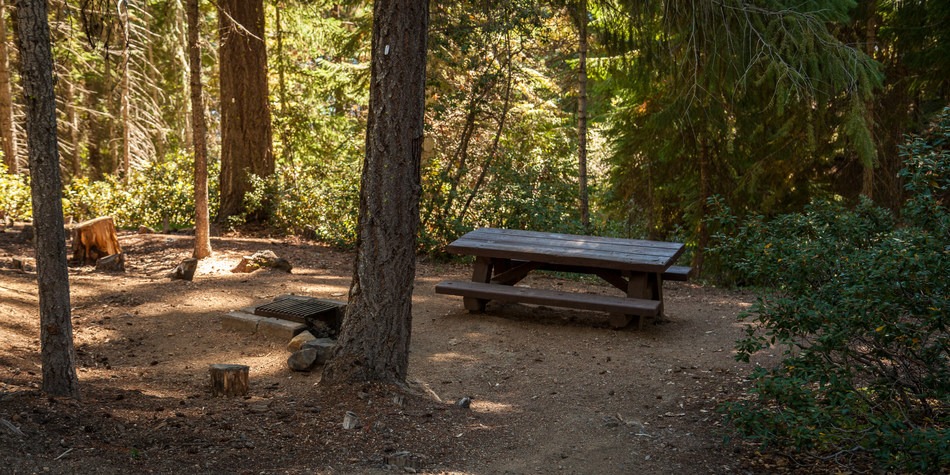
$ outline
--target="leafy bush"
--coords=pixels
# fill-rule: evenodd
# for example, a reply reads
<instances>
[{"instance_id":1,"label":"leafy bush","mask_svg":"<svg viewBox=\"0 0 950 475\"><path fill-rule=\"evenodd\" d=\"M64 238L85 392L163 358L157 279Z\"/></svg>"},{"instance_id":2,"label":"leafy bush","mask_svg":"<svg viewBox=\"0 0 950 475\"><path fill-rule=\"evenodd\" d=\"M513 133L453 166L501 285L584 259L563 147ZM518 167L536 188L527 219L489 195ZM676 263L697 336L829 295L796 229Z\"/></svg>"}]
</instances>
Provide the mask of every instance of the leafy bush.
<instances>
[{"instance_id":1,"label":"leafy bush","mask_svg":"<svg viewBox=\"0 0 950 475\"><path fill-rule=\"evenodd\" d=\"M303 234L342 247L352 246L356 241L360 171L356 163L337 162L330 169L322 170L312 167L296 170L289 167L280 168L277 173L267 178L252 177L253 191L247 194L245 198L249 214L261 211L268 216L268 224L271 228L293 234Z\"/></svg>"},{"instance_id":2,"label":"leafy bush","mask_svg":"<svg viewBox=\"0 0 950 475\"><path fill-rule=\"evenodd\" d=\"M132 171L128 184L111 174L96 182L85 178L77 178L66 186L64 192L64 214L78 221L109 215L113 216L118 227L135 227L142 225L160 229L168 228L174 229L192 226L194 222L194 208L193 163L191 157L183 154L176 154L163 161L151 163L144 169ZM217 181L212 179L209 183L209 207L216 210L217 194ZM217 176L217 163L211 163L208 176Z\"/></svg>"},{"instance_id":3,"label":"leafy bush","mask_svg":"<svg viewBox=\"0 0 950 475\"><path fill-rule=\"evenodd\" d=\"M32 212L32 208L30 187L28 177L24 175L12 175L8 174L5 165L0 162L0 218L6 217L15 220L23 220L30 219Z\"/></svg>"},{"instance_id":4,"label":"leafy bush","mask_svg":"<svg viewBox=\"0 0 950 475\"><path fill-rule=\"evenodd\" d=\"M870 454L884 467L923 472L937 471L950 465L950 414L950 338L948 334L948 278L950 274L950 240L946 199L950 174L950 114L947 110L927 137L913 137L904 148L906 167L902 173L910 196L899 221L892 213L863 200L854 210L829 202L814 203L802 213L785 215L768 222L760 218L749 220L728 236L719 234L714 252L749 282L763 286L764 292L745 318L753 320L745 337L737 342L737 358L747 362L757 352L776 346L784 349L782 362L774 368L756 368L751 375L751 398L723 406L741 435L772 445L788 446L814 454ZM718 222L734 222L725 209Z\"/></svg>"}]
</instances>

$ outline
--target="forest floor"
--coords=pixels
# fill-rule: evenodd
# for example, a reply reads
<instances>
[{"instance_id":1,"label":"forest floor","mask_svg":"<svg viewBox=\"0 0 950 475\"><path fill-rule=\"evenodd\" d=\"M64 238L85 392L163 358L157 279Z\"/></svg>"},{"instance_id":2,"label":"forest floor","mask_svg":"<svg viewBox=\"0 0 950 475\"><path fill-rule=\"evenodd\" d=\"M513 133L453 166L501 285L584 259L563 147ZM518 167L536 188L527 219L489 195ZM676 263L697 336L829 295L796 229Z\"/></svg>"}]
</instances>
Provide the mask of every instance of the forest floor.
<instances>
[{"instance_id":1,"label":"forest floor","mask_svg":"<svg viewBox=\"0 0 950 475\"><path fill-rule=\"evenodd\" d=\"M757 473L815 471L781 455L758 454L754 445L726 440L730 433L716 405L740 397L750 365L735 362L733 345L744 329L735 317L753 301L751 294L686 283L666 283L666 318L637 329L612 330L602 314L492 302L485 314L468 314L459 298L434 294L434 285L442 279L466 279L471 269L464 264L419 261L415 286L408 390L371 384L330 388L320 385L320 368L308 374L288 370L286 341L222 330L222 316L231 310L264 303L286 293L345 301L355 254L296 239L213 238L214 257L201 261L194 281L170 280L166 273L191 254L192 238L184 235L120 234L127 270L120 274L99 273L89 267L70 269L72 314L82 396L79 401L44 397L40 391L39 320L35 273L3 268L16 256L33 256L32 247L11 232L0 234L0 471L7 473L386 473L402 472L487 474L570 473L586 474ZM216 362L250 366L250 393L244 398L213 398L207 368ZM242 256L268 248L293 263L293 273L264 269L248 275L230 273ZM541 274L527 279L532 286L606 293L612 289L591 280ZM360 429L343 430L345 412L354 411L363 423ZM452 404L461 397L472 398L468 410ZM760 365L775 357L763 354Z\"/></svg>"}]
</instances>

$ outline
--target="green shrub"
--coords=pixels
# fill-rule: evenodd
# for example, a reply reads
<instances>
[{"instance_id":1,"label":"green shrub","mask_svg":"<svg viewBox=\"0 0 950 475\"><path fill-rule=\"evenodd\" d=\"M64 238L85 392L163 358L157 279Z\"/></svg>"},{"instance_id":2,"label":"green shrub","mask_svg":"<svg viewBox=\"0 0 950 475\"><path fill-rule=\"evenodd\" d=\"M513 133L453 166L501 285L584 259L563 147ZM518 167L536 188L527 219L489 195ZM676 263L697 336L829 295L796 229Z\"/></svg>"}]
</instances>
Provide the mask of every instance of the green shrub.
<instances>
[{"instance_id":1,"label":"green shrub","mask_svg":"<svg viewBox=\"0 0 950 475\"><path fill-rule=\"evenodd\" d=\"M741 435L772 445L790 447L812 454L864 453L875 457L883 467L929 473L950 466L950 414L950 338L948 334L948 278L950 274L950 244L946 200L950 167L946 141L950 136L950 112L945 111L929 137L913 137L904 149L907 165L903 173L910 196L899 221L892 213L863 200L854 210L837 203L815 202L802 213L785 215L767 222L760 218L748 220L728 235L718 235L714 253L748 282L761 286L763 292L745 318L752 321L745 337L737 342L737 359L748 362L755 353L774 347L783 349L783 361L775 367L754 369L750 398L723 406ZM735 222L724 209L718 223Z\"/></svg>"},{"instance_id":2,"label":"green shrub","mask_svg":"<svg viewBox=\"0 0 950 475\"><path fill-rule=\"evenodd\" d=\"M282 167L273 175L265 179L256 176L252 177L253 191L246 195L245 202L249 213L261 212L268 217L268 226L273 229L292 234L309 236L340 247L352 246L356 239L356 226L358 213L360 172L358 164L342 162L334 163L328 170L308 166L297 171L291 167Z\"/></svg>"},{"instance_id":3,"label":"green shrub","mask_svg":"<svg viewBox=\"0 0 950 475\"><path fill-rule=\"evenodd\" d=\"M26 175L12 175L8 174L5 165L0 162L0 218L6 217L15 220L27 220L31 218L32 214L32 207L29 180Z\"/></svg>"},{"instance_id":4,"label":"green shrub","mask_svg":"<svg viewBox=\"0 0 950 475\"><path fill-rule=\"evenodd\" d=\"M183 154L168 156L165 161L151 163L146 168L133 170L127 184L114 175L109 175L98 181L92 181L86 178L76 178L64 188L64 215L80 221L106 215L112 215L118 227L127 228L143 225L159 229L178 229L194 225L194 204L193 163L191 157ZM217 180L209 179L209 208L215 210L217 201ZM212 177L217 176L217 163L212 163L208 175Z\"/></svg>"}]
</instances>

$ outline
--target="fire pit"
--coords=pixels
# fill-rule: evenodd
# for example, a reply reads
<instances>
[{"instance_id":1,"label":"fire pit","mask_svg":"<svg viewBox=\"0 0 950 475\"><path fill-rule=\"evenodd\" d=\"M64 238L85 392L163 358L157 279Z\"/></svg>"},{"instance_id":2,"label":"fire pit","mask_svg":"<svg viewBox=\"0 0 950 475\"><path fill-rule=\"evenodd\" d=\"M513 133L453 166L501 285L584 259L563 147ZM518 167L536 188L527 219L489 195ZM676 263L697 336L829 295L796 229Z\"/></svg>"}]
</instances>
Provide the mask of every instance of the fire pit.
<instances>
[{"instance_id":1,"label":"fire pit","mask_svg":"<svg viewBox=\"0 0 950 475\"><path fill-rule=\"evenodd\" d=\"M346 304L342 302L318 299L309 297L289 295L278 297L272 302L255 307L254 315L281 319L305 324L314 336L323 336L332 337L337 335L341 326Z\"/></svg>"}]
</instances>

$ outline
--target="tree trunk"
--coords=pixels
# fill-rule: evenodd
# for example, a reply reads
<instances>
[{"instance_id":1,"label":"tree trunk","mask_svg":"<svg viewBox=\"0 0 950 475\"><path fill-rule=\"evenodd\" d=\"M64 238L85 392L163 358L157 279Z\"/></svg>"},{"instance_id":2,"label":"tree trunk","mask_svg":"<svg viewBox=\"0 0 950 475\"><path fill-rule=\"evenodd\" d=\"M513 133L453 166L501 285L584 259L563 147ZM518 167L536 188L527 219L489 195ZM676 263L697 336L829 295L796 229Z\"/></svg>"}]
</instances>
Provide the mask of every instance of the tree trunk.
<instances>
[{"instance_id":1,"label":"tree trunk","mask_svg":"<svg viewBox=\"0 0 950 475\"><path fill-rule=\"evenodd\" d=\"M95 264L100 258L121 253L121 248L117 238L114 222L111 216L104 216L80 223L74 227L72 232L73 248L72 262L78 265L86 265Z\"/></svg>"},{"instance_id":2,"label":"tree trunk","mask_svg":"<svg viewBox=\"0 0 950 475\"><path fill-rule=\"evenodd\" d=\"M263 0L220 0L219 4L221 137L220 208L217 219L222 220L245 212L244 199L245 193L251 190L250 174L267 177L273 174L275 166L272 145L272 133L268 95L266 50L264 40L264 15ZM257 220L263 220L267 217L262 215L251 218Z\"/></svg>"},{"instance_id":3,"label":"tree trunk","mask_svg":"<svg viewBox=\"0 0 950 475\"><path fill-rule=\"evenodd\" d=\"M201 79L201 55L199 41L199 13L198 0L187 0L188 44L188 51L190 70L190 84L194 154L195 165L194 169L195 215L195 244L193 256L200 259L210 256L212 252L210 240L210 233L207 176L207 147L206 143L207 129L204 115L203 94Z\"/></svg>"},{"instance_id":4,"label":"tree trunk","mask_svg":"<svg viewBox=\"0 0 950 475\"><path fill-rule=\"evenodd\" d=\"M225 396L229 397L240 396L244 396L248 393L249 383L249 366L234 364L212 364L209 369L211 384L212 396ZM190 3L198 0L188 0Z\"/></svg>"},{"instance_id":5,"label":"tree trunk","mask_svg":"<svg viewBox=\"0 0 950 475\"><path fill-rule=\"evenodd\" d=\"M587 64L588 42L587 25L588 21L587 0L579 0L579 4L577 14L579 38L578 89L578 157L579 203L582 224L585 232L590 232L589 201L588 194L587 149L587 137L588 133L587 120L587 101L588 97L587 84Z\"/></svg>"},{"instance_id":6,"label":"tree trunk","mask_svg":"<svg viewBox=\"0 0 950 475\"><path fill-rule=\"evenodd\" d=\"M6 0L0 0L0 150L3 154L3 161L9 174L17 174L19 170L17 158L17 151L15 131L9 56L7 45L6 18Z\"/></svg>"},{"instance_id":7,"label":"tree trunk","mask_svg":"<svg viewBox=\"0 0 950 475\"><path fill-rule=\"evenodd\" d=\"M26 106L26 131L32 181L32 201L34 216L38 290L41 323L42 389L46 394L79 398L79 386L74 364L75 354L72 338L68 274L66 263L66 252L56 127L56 109L53 85L53 66L46 0L19 0L16 8L23 94L23 100Z\"/></svg>"},{"instance_id":8,"label":"tree trunk","mask_svg":"<svg viewBox=\"0 0 950 475\"><path fill-rule=\"evenodd\" d=\"M415 266L416 235L419 222L420 167L423 136L425 76L428 0L377 0L374 4L370 101L366 141L366 153L362 175L356 264L345 318L341 331L337 353L324 369L323 382L334 383L371 380L404 383L407 374L411 324L411 303Z\"/></svg>"},{"instance_id":9,"label":"tree trunk","mask_svg":"<svg viewBox=\"0 0 950 475\"><path fill-rule=\"evenodd\" d=\"M464 221L466 215L489 171L492 163L497 155L501 137L504 131L511 103L512 77L512 66L511 68L512 55L510 39L510 35L506 32L506 64L507 74L504 99L501 114L491 148L481 170L474 183L468 197L459 214L457 220L460 222Z\"/></svg>"},{"instance_id":10,"label":"tree trunk","mask_svg":"<svg viewBox=\"0 0 950 475\"><path fill-rule=\"evenodd\" d=\"M76 97L75 93L76 87L71 81L65 81L65 92L64 105L68 130L69 140L69 145L70 152L69 159L71 175L74 180L82 175L81 158L81 135L79 127L79 115L76 109Z\"/></svg>"},{"instance_id":11,"label":"tree trunk","mask_svg":"<svg viewBox=\"0 0 950 475\"><path fill-rule=\"evenodd\" d=\"M123 1L118 3L118 7L123 37L121 64L120 106L122 139L121 148L121 161L123 182L128 184L131 171L131 134L130 111L130 85L129 81L130 67L130 37L128 11L128 2Z\"/></svg>"},{"instance_id":12,"label":"tree trunk","mask_svg":"<svg viewBox=\"0 0 950 475\"><path fill-rule=\"evenodd\" d=\"M711 196L709 171L710 163L710 153L708 143L706 137L700 137L699 172L699 188L698 207L699 211L697 235L697 247L693 257L692 264L696 276L701 274L704 261L704 253L709 241L709 233L706 221L708 214L708 200ZM704 127L704 135L708 129Z\"/></svg>"}]
</instances>

